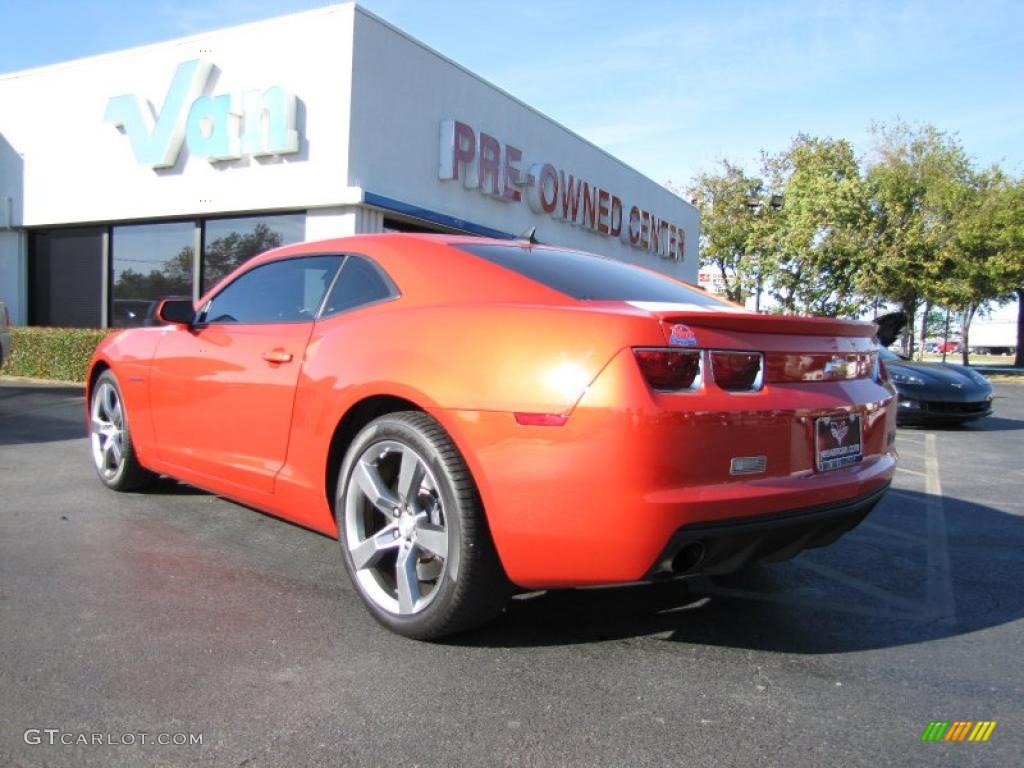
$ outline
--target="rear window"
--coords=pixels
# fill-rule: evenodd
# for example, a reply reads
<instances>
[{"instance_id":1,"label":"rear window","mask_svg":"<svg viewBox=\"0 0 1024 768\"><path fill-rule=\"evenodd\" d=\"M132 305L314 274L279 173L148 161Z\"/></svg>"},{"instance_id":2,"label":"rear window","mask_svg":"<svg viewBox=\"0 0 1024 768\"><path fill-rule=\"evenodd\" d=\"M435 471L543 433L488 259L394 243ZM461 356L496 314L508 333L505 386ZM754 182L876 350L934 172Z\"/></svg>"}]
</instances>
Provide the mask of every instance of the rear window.
<instances>
[{"instance_id":1,"label":"rear window","mask_svg":"<svg viewBox=\"0 0 1024 768\"><path fill-rule=\"evenodd\" d=\"M578 300L685 303L722 309L723 303L697 289L690 288L668 277L625 263L606 258L583 253L547 247L528 247L489 244L485 245L459 245L461 249Z\"/></svg>"}]
</instances>

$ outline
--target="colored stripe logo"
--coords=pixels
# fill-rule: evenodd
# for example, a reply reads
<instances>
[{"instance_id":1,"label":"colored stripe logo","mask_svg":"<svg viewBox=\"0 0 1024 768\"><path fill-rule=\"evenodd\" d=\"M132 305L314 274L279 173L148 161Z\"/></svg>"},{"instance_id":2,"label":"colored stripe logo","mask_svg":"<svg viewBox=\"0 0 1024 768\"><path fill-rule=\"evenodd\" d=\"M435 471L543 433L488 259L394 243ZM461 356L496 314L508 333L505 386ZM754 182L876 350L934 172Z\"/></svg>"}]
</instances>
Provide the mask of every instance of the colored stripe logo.
<instances>
[{"instance_id":1,"label":"colored stripe logo","mask_svg":"<svg viewBox=\"0 0 1024 768\"><path fill-rule=\"evenodd\" d=\"M954 742L971 741L981 742L988 741L998 721L931 721L922 734L920 740L924 742L950 741Z\"/></svg>"}]
</instances>

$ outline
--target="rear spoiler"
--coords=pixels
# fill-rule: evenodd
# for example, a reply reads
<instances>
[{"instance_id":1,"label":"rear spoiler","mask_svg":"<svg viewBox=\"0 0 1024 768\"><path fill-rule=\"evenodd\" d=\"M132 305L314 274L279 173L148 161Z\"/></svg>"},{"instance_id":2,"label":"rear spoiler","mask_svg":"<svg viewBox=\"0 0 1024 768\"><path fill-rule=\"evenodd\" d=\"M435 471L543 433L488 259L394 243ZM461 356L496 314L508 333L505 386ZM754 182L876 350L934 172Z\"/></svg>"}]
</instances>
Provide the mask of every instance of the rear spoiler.
<instances>
[{"instance_id":1,"label":"rear spoiler","mask_svg":"<svg viewBox=\"0 0 1024 768\"><path fill-rule=\"evenodd\" d=\"M677 323L702 327L747 332L800 335L855 337L872 338L876 336L876 325L872 322L858 321L824 317L805 317L785 315L770 315L750 313L712 312L695 311L691 312L665 311L652 313L665 323Z\"/></svg>"}]
</instances>

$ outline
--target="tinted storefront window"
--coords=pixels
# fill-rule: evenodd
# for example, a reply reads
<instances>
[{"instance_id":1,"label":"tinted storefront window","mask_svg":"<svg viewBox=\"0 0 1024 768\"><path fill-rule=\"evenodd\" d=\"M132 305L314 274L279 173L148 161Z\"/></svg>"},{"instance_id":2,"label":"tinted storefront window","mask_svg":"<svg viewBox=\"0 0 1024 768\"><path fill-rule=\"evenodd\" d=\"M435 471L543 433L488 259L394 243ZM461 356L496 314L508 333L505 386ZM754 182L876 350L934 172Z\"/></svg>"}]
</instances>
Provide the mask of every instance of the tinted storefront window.
<instances>
[{"instance_id":1,"label":"tinted storefront window","mask_svg":"<svg viewBox=\"0 0 1024 768\"><path fill-rule=\"evenodd\" d=\"M202 293L207 291L232 270L254 256L272 248L302 241L305 235L305 214L287 214L226 219L211 219L204 223L204 243Z\"/></svg>"},{"instance_id":2,"label":"tinted storefront window","mask_svg":"<svg viewBox=\"0 0 1024 768\"><path fill-rule=\"evenodd\" d=\"M150 324L159 300L165 298L192 298L195 226L194 222L173 222L169 223L113 226L111 242L112 286L110 324L115 328Z\"/></svg>"},{"instance_id":3,"label":"tinted storefront window","mask_svg":"<svg viewBox=\"0 0 1024 768\"><path fill-rule=\"evenodd\" d=\"M33 232L30 241L29 277L30 303L29 320L31 324L45 326L98 328L102 323L103 236L105 231L100 228L70 228L68 229Z\"/></svg>"}]
</instances>

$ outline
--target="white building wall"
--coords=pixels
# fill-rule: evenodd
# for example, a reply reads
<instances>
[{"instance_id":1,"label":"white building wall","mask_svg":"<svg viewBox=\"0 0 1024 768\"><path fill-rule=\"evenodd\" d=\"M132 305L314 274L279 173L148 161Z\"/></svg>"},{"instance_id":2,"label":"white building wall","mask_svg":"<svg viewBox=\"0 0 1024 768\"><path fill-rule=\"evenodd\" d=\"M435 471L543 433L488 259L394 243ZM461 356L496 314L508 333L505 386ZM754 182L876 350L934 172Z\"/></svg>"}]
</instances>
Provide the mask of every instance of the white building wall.
<instances>
[{"instance_id":1,"label":"white building wall","mask_svg":"<svg viewBox=\"0 0 1024 768\"><path fill-rule=\"evenodd\" d=\"M535 225L539 240L589 250L670 272L696 283L699 216L696 209L666 189L555 122L367 12L356 9L349 167L349 184L375 194L516 235ZM527 202L505 203L464 186L458 180L439 180L440 124L451 119L463 121L523 151L523 172L533 163L548 163L622 197L628 210L633 204L686 229L685 259L676 262L630 246L620 240L532 211Z\"/></svg>"},{"instance_id":2,"label":"white building wall","mask_svg":"<svg viewBox=\"0 0 1024 768\"><path fill-rule=\"evenodd\" d=\"M360 234L383 233L383 213L379 210L361 205L348 205L335 208L327 208L312 210L306 216L306 239L311 241Z\"/></svg>"},{"instance_id":3,"label":"white building wall","mask_svg":"<svg viewBox=\"0 0 1024 768\"><path fill-rule=\"evenodd\" d=\"M349 4L42 68L0 76L0 131L25 158L24 225L33 226L278 209L297 209L339 204L346 195L352 26L355 6ZM296 94L299 152L272 157L251 157L211 163L183 146L173 167L155 169L137 163L129 138L103 119L112 96L135 94L159 116L178 65L196 58L213 66L203 91L205 95L237 94L279 86Z\"/></svg>"},{"instance_id":4,"label":"white building wall","mask_svg":"<svg viewBox=\"0 0 1024 768\"><path fill-rule=\"evenodd\" d=\"M27 323L27 272L26 239L21 229L23 216L23 179L24 165L22 157L0 132L0 300L6 304L10 313L12 323L21 324Z\"/></svg>"}]
</instances>

